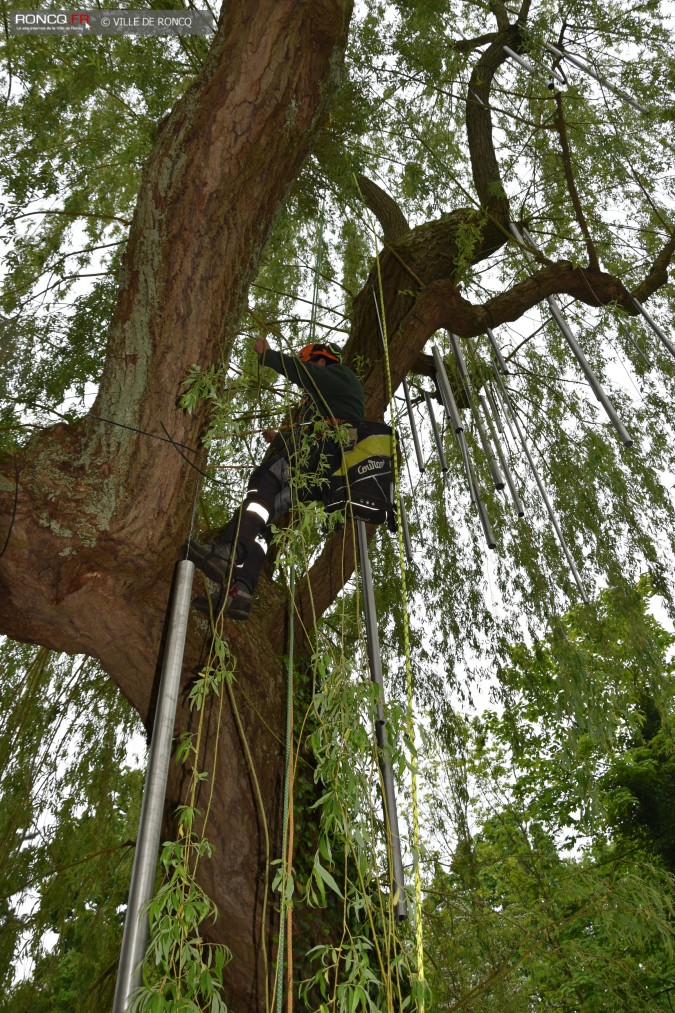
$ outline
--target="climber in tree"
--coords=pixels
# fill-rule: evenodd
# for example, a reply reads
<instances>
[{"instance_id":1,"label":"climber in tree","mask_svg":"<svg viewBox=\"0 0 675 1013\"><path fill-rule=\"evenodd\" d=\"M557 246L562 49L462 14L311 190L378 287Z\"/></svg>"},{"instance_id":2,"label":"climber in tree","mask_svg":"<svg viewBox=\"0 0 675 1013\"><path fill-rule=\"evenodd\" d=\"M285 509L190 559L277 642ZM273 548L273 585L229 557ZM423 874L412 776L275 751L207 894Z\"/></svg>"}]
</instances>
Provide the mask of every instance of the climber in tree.
<instances>
[{"instance_id":1,"label":"climber in tree","mask_svg":"<svg viewBox=\"0 0 675 1013\"><path fill-rule=\"evenodd\" d=\"M296 357L272 350L265 339L259 338L252 345L262 365L270 367L305 391L296 423L286 431L265 430L263 435L271 445L262 462L252 473L243 504L229 523L217 542L204 544L190 540L187 555L204 574L221 585L221 591L210 602L217 611L224 604L228 618L247 620L251 607L251 601L271 539L271 522L289 509L291 502L289 482L293 467L311 477L298 488L298 498L305 502L321 499L322 478L340 464L340 443L330 436L330 428L342 424L355 425L364 419L364 393L362 385L352 370L342 363L341 350L333 344L311 343L302 348ZM210 603L204 597L195 601L196 608L208 612Z\"/></svg>"}]
</instances>

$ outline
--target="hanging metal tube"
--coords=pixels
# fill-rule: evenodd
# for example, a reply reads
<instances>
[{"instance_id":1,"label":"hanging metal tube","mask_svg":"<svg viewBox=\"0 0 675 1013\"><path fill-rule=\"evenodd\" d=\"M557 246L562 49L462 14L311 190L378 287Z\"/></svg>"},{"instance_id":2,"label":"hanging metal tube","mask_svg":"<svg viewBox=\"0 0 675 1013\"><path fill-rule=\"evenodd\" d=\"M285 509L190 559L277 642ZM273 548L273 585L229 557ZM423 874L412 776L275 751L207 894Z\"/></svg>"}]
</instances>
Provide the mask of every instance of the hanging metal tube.
<instances>
[{"instance_id":1,"label":"hanging metal tube","mask_svg":"<svg viewBox=\"0 0 675 1013\"><path fill-rule=\"evenodd\" d=\"M492 410L492 416L498 431L501 434L505 433L502 425L501 416L499 412L490 386L486 386L486 391L489 403Z\"/></svg>"},{"instance_id":2,"label":"hanging metal tube","mask_svg":"<svg viewBox=\"0 0 675 1013\"><path fill-rule=\"evenodd\" d=\"M505 488L505 481L497 463L495 454L477 410L474 415L481 445L488 464L494 486L499 492ZM451 342L469 404L472 409L472 402L475 392L458 339L453 333L449 332Z\"/></svg>"},{"instance_id":3,"label":"hanging metal tube","mask_svg":"<svg viewBox=\"0 0 675 1013\"><path fill-rule=\"evenodd\" d=\"M601 385L596 375L563 316L561 308L553 296L548 296L546 299L552 316L569 345L582 371L586 377L597 399L601 404L624 445L630 448L633 444L633 439L627 431ZM510 228L513 235L524 246L523 236L533 249L537 249L536 245L528 231L524 227L521 235L517 227L511 222Z\"/></svg>"},{"instance_id":4,"label":"hanging metal tube","mask_svg":"<svg viewBox=\"0 0 675 1013\"><path fill-rule=\"evenodd\" d=\"M141 966L147 944L148 924L146 908L153 895L162 820L173 735L194 571L194 564L186 559L177 564L157 706L151 743L122 943L113 1008L113 1013L125 1013L132 992L141 985Z\"/></svg>"},{"instance_id":5,"label":"hanging metal tube","mask_svg":"<svg viewBox=\"0 0 675 1013\"><path fill-rule=\"evenodd\" d=\"M579 573L569 550L551 503L549 499L535 463L528 446L526 438L510 399L508 392L503 383L497 369L493 363L493 368L502 397L517 431L521 443L534 477L540 494L546 508L562 549L579 591L583 602L588 605L589 600Z\"/></svg>"},{"instance_id":6,"label":"hanging metal tube","mask_svg":"<svg viewBox=\"0 0 675 1013\"><path fill-rule=\"evenodd\" d=\"M431 399L427 391L425 391L424 395L427 408L429 413L434 440L439 457L443 474L449 470L442 443Z\"/></svg>"},{"instance_id":7,"label":"hanging metal tube","mask_svg":"<svg viewBox=\"0 0 675 1013\"><path fill-rule=\"evenodd\" d=\"M552 53L561 58L563 58L593 78L599 83L607 88L642 114L648 114L648 110L620 88L599 74L583 60L549 43L545 43L546 48Z\"/></svg>"},{"instance_id":8,"label":"hanging metal tube","mask_svg":"<svg viewBox=\"0 0 675 1013\"><path fill-rule=\"evenodd\" d=\"M356 521L363 592L368 654L371 679L379 688L375 726L378 749L378 759L383 785L384 820L388 836L391 881L394 894L397 898L394 911L399 919L407 919L407 907L404 890L404 875L394 782L390 758L386 721L384 713L384 688L372 575L369 557L365 522L360 519Z\"/></svg>"},{"instance_id":9,"label":"hanging metal tube","mask_svg":"<svg viewBox=\"0 0 675 1013\"><path fill-rule=\"evenodd\" d=\"M432 348L432 354L436 370L436 379L439 390L448 418L455 433L463 431L464 427L448 378L445 364L438 348L434 345Z\"/></svg>"},{"instance_id":10,"label":"hanging metal tube","mask_svg":"<svg viewBox=\"0 0 675 1013\"><path fill-rule=\"evenodd\" d=\"M413 409L407 380L403 378L403 387L414 446L418 465L420 473L424 473L426 467L419 438L416 422L414 418Z\"/></svg>"},{"instance_id":11,"label":"hanging metal tube","mask_svg":"<svg viewBox=\"0 0 675 1013\"><path fill-rule=\"evenodd\" d=\"M436 369L436 385L448 419L457 437L464 466L472 502L476 503L476 496L464 430L464 426L460 416L448 378L444 362L437 347L432 345L432 351Z\"/></svg>"},{"instance_id":12,"label":"hanging metal tube","mask_svg":"<svg viewBox=\"0 0 675 1013\"><path fill-rule=\"evenodd\" d=\"M491 328L487 328L486 332L496 358L499 368L504 375L508 375L509 373L508 366L500 350L493 332Z\"/></svg>"},{"instance_id":13,"label":"hanging metal tube","mask_svg":"<svg viewBox=\"0 0 675 1013\"><path fill-rule=\"evenodd\" d=\"M524 506L518 494L514 479L508 462L495 428L495 422L501 432L501 424L497 409L488 386L484 382L483 389L477 391L477 396L490 432L493 444L496 449L515 509L519 517L524 516ZM476 350L471 338L467 339L472 354L476 357ZM490 409L484 391L492 401L492 413Z\"/></svg>"},{"instance_id":14,"label":"hanging metal tube","mask_svg":"<svg viewBox=\"0 0 675 1013\"><path fill-rule=\"evenodd\" d=\"M645 309L637 299L631 297L632 301L645 320L656 334L670 353L675 357L675 345L671 342L657 323Z\"/></svg>"},{"instance_id":15,"label":"hanging metal tube","mask_svg":"<svg viewBox=\"0 0 675 1013\"><path fill-rule=\"evenodd\" d=\"M502 48L507 55L525 69L535 76L540 76L540 69L522 57L509 47L503 44ZM561 84L566 83L563 77L553 68L542 67L541 69L547 76L549 75Z\"/></svg>"},{"instance_id":16,"label":"hanging metal tube","mask_svg":"<svg viewBox=\"0 0 675 1013\"><path fill-rule=\"evenodd\" d=\"M484 414L492 435L493 442L499 456L501 464L516 512L519 517L523 517L525 512L523 503L518 494L514 479L503 449L494 428L489 408L484 395L480 392L479 397Z\"/></svg>"}]
</instances>

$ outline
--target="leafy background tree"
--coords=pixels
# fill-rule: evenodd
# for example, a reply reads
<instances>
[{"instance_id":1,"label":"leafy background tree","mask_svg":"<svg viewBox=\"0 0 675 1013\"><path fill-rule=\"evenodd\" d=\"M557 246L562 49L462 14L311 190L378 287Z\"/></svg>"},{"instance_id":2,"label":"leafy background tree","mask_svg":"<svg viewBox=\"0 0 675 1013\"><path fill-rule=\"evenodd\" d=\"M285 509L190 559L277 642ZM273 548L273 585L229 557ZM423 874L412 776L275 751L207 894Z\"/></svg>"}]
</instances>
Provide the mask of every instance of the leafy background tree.
<instances>
[{"instance_id":1,"label":"leafy background tree","mask_svg":"<svg viewBox=\"0 0 675 1013\"><path fill-rule=\"evenodd\" d=\"M373 554L388 697L404 700L406 640L410 642L416 706L436 741L460 757L429 818L456 842L449 872L430 853L428 912L437 1003L567 1003L567 1009L668 1002L666 883L672 849L665 799L672 760L672 707L663 687L667 645L644 612L645 587L634 590L641 572L668 603L672 582L672 357L638 316L631 294L667 327L673 313L667 271L675 246L672 220L672 29L666 4L340 2L225 7L214 39L3 38L3 241L7 266L2 290L3 457L0 462L0 625L16 641L97 659L112 681L93 723L72 731L106 744L49 804L50 832L38 851L24 844L40 825L41 803L29 772L38 766L60 689L47 675L28 759L5 790L17 800L8 819L7 902L27 885L45 890L33 925L10 903L2 949L10 963L21 931L29 930L36 962L32 982L17 986L18 1003L62 989L61 1006L73 980L103 981L113 962L137 803L138 775L119 775L123 740L112 727L132 727L118 690L148 725L172 565L188 530L199 476L185 458L212 477L201 489L197 523L217 529L239 500L248 464L262 452L259 430L279 421L289 401L259 376L249 350L250 337L272 332L288 349L306 341L319 230L324 240L318 274L318 334L348 338L347 355L364 380L369 416L379 417L406 374L416 397L431 389L426 343L432 336L443 350L498 543L499 555L487 555L452 432L444 435L452 482L433 463L406 490L417 554L408 576L409 637L396 572L396 545L379 533ZM258 886L279 856L284 672L290 559L298 571L297 619L317 634L300 636L297 835L310 863L295 870L295 982L311 973L299 955L334 932L336 912L317 918L310 909L367 866L375 880L342 892L350 919L336 915L340 928L360 912L373 915L348 952L359 981L346 980L339 956L330 975L332 1003L363 1004L380 934L388 938L364 896L375 896L382 858L366 693L353 701L362 637L350 533L319 534L310 515L262 582L257 622L215 637L197 619L191 626L178 726L187 763L175 765L167 811L209 812L209 827L195 830L217 843L196 877L222 912L198 931L232 950L224 994L234 1009L265 1009L275 922ZM493 490L444 329L460 335L475 386L494 397L485 327L493 327L510 368L512 397L593 605L568 611L577 593L521 454L506 427L504 436L527 520L520 521ZM538 305L554 292L635 442L629 451L599 414L560 334ZM72 910L65 875L50 872L90 855L91 834L102 835L113 868L92 872L90 890ZM7 697L42 673L75 670L32 649L7 643ZM503 710L464 723L456 714L457 694L469 701L473 679L497 678ZM69 925L84 929L94 910L104 913L106 943L90 970ZM381 987L371 983L370 1002L392 1005L384 980L414 950L409 939L378 958ZM570 49L638 103L640 110L551 53L546 42ZM531 258L512 240L508 224L527 224L543 254ZM628 985L620 980L618 940L643 959ZM566 969L565 952L597 943L593 964ZM525 925L540 948L514 957L514 924ZM216 789L212 806L190 793L201 770ZM473 803L476 787L501 781L485 810ZM190 740L202 719L220 727L218 754L213 735ZM451 946L444 937L455 903L464 913ZM651 914L648 927L627 916L636 899ZM388 325L387 364L372 291ZM396 706L390 718L401 749L405 719ZM508 59L504 44L533 63L533 74ZM337 814L352 813L340 852ZM330 789L315 819L316 781ZM52 955L42 947L45 928L59 936ZM200 710L190 689L209 684ZM435 766L419 755L425 780Z\"/></svg>"}]
</instances>

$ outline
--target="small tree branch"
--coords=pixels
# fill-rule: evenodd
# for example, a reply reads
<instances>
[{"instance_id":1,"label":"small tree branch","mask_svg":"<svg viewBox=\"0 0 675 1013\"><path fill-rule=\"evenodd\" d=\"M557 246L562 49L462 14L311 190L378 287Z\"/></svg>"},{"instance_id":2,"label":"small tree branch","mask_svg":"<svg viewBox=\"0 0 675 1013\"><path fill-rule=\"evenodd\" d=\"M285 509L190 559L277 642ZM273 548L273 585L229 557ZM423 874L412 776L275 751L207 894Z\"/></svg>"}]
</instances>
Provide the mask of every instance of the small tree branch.
<instances>
[{"instance_id":1,"label":"small tree branch","mask_svg":"<svg viewBox=\"0 0 675 1013\"><path fill-rule=\"evenodd\" d=\"M589 267L594 270L599 270L599 259L594 245L574 178L568 137L564 114L563 101L560 92L556 91L555 98L557 114L555 122L559 137L562 151L562 159L567 185L577 222L583 235L588 256Z\"/></svg>"},{"instance_id":2,"label":"small tree branch","mask_svg":"<svg viewBox=\"0 0 675 1013\"><path fill-rule=\"evenodd\" d=\"M489 0L489 7L497 22L497 26L500 32L509 29L509 14L503 0Z\"/></svg>"}]
</instances>

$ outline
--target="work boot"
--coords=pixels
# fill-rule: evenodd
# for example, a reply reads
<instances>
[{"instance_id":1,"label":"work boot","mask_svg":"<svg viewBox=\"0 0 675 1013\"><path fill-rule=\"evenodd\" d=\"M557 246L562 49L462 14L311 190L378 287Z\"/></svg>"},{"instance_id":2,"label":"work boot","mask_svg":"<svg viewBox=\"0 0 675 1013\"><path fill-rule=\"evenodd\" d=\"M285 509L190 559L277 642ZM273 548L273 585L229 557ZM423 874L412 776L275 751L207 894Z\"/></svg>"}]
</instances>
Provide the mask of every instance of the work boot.
<instances>
[{"instance_id":1,"label":"work boot","mask_svg":"<svg viewBox=\"0 0 675 1013\"><path fill-rule=\"evenodd\" d=\"M234 582L226 593L222 587L217 591L207 596L201 596L194 599L193 603L196 610L205 615L217 617L224 608L226 618L239 621L247 621L250 612L252 603L252 595L248 590Z\"/></svg>"},{"instance_id":2,"label":"work boot","mask_svg":"<svg viewBox=\"0 0 675 1013\"><path fill-rule=\"evenodd\" d=\"M187 558L210 579L222 585L227 585L231 576L232 567L231 563L232 543L201 543L191 538L185 547Z\"/></svg>"}]
</instances>

